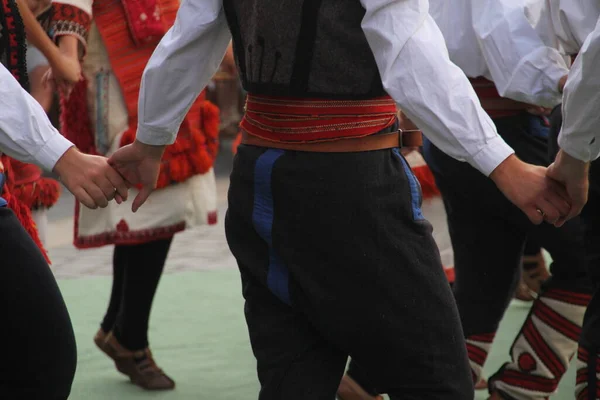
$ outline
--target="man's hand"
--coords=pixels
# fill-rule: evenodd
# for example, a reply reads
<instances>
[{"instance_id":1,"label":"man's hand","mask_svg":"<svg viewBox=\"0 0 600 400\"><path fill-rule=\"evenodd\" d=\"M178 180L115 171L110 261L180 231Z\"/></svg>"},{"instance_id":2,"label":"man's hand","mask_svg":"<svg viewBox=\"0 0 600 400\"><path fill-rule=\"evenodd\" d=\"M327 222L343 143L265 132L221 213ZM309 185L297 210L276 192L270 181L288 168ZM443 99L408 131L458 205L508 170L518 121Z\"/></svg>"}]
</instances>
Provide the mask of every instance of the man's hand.
<instances>
[{"instance_id":1,"label":"man's hand","mask_svg":"<svg viewBox=\"0 0 600 400\"><path fill-rule=\"evenodd\" d=\"M125 182L118 172L109 166L106 158L98 156L87 155L80 152L73 146L59 159L54 168L54 172L58 174L62 182L73 195L82 203L89 208L94 209L98 207L104 208L109 204L107 203L118 195L118 203L127 199L128 188Z\"/></svg>"},{"instance_id":2,"label":"man's hand","mask_svg":"<svg viewBox=\"0 0 600 400\"><path fill-rule=\"evenodd\" d=\"M589 163L581 161L569 155L562 150L560 150L554 163L547 169L547 176L565 186L568 194L571 199L571 210L566 219L571 218L579 214L587 201L589 184Z\"/></svg>"},{"instance_id":3,"label":"man's hand","mask_svg":"<svg viewBox=\"0 0 600 400\"><path fill-rule=\"evenodd\" d=\"M148 198L152 192L156 187L160 166L162 156L164 152L165 146L154 146L144 144L136 140L134 143L123 147L116 151L110 158L108 162L112 166L126 179L128 184L132 186L140 184L142 187L133 202L131 211L136 212L139 208Z\"/></svg>"},{"instance_id":4,"label":"man's hand","mask_svg":"<svg viewBox=\"0 0 600 400\"><path fill-rule=\"evenodd\" d=\"M568 78L568 75L564 75L559 81L558 88L560 93L563 93L564 89L565 86Z\"/></svg>"},{"instance_id":5,"label":"man's hand","mask_svg":"<svg viewBox=\"0 0 600 400\"><path fill-rule=\"evenodd\" d=\"M534 224L539 224L545 221L556 226L562 226L570 214L571 210L571 201L564 187L546 176L546 168L532 165L520 161L515 155L511 155L493 171L490 177L509 200L523 211Z\"/></svg>"}]
</instances>

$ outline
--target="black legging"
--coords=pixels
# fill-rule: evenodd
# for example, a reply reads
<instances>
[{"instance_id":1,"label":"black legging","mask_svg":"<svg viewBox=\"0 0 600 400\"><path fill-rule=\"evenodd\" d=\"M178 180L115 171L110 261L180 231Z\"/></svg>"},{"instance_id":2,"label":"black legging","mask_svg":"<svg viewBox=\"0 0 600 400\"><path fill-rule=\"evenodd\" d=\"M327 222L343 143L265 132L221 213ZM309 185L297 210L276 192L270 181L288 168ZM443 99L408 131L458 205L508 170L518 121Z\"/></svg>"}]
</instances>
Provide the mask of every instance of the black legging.
<instances>
[{"instance_id":1,"label":"black legging","mask_svg":"<svg viewBox=\"0 0 600 400\"><path fill-rule=\"evenodd\" d=\"M0 207L0 252L4 265L0 282L0 304L3 316L3 324L0 330L0 342L3 346L0 367L0 398L15 400L66 400L69 396L75 372L77 357L74 333L66 306L53 275L41 252L23 228L13 212L8 208Z\"/></svg>"},{"instance_id":2,"label":"black legging","mask_svg":"<svg viewBox=\"0 0 600 400\"><path fill-rule=\"evenodd\" d=\"M153 300L164 266L173 237L165 239L136 245L117 245L114 250L113 257L113 282L111 296L106 314L101 324L102 330L107 333L112 331L119 342L126 348L133 351L141 350L148 347L148 325Z\"/></svg>"}]
</instances>

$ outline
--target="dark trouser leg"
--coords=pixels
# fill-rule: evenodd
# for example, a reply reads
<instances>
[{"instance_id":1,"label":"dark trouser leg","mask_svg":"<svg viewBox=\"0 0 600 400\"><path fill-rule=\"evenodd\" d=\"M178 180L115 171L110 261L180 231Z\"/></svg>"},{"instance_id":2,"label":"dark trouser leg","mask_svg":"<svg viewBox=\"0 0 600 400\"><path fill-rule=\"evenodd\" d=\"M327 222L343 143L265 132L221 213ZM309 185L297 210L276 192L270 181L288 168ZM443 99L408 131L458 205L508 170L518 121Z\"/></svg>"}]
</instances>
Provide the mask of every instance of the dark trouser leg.
<instances>
[{"instance_id":1,"label":"dark trouser leg","mask_svg":"<svg viewBox=\"0 0 600 400\"><path fill-rule=\"evenodd\" d=\"M124 283L128 254L128 246L115 246L113 253L113 277L111 293L108 308L101 324L102 330L107 333L113 330L121 305L123 294Z\"/></svg>"},{"instance_id":2,"label":"dark trouser leg","mask_svg":"<svg viewBox=\"0 0 600 400\"><path fill-rule=\"evenodd\" d=\"M541 248L539 244L534 240L530 238L529 238L526 243L523 253L526 256L534 256L538 254L541 250Z\"/></svg>"},{"instance_id":3,"label":"dark trouser leg","mask_svg":"<svg viewBox=\"0 0 600 400\"><path fill-rule=\"evenodd\" d=\"M578 363L578 369L576 381L576 399L581 400L595 400L600 398L600 270L600 161L595 161L591 163L590 174L590 185L588 202L583 211L581 217L585 225L586 245L586 253L590 275L594 288L594 293L585 314L581 336L579 342ZM560 127L562 122L560 107L553 111L555 125ZM558 128L553 135L558 136Z\"/></svg>"},{"instance_id":4,"label":"dark trouser leg","mask_svg":"<svg viewBox=\"0 0 600 400\"><path fill-rule=\"evenodd\" d=\"M121 304L115 325L114 333L118 341L127 349L135 351L148 347L148 326L152 304L164 266L172 240L171 238L130 246L117 246L116 251L126 253L118 261L123 262L125 266L118 266L125 270L123 284Z\"/></svg>"},{"instance_id":5,"label":"dark trouser leg","mask_svg":"<svg viewBox=\"0 0 600 400\"><path fill-rule=\"evenodd\" d=\"M349 364L347 372L347 375L351 377L361 388L371 395L374 396L379 395L380 391L372 385L373 378L369 377L368 372L362 368L352 359Z\"/></svg>"},{"instance_id":6,"label":"dark trouser leg","mask_svg":"<svg viewBox=\"0 0 600 400\"><path fill-rule=\"evenodd\" d=\"M291 399L329 400L334 397L348 354L373 377L374 385L393 399L424 400L466 399L473 396L464 344L456 310L431 233L431 225L421 218L419 186L399 152L391 150L342 154L322 154L268 150L250 146L240 146L232 172L226 228L229 245L240 266L246 302L246 316L262 388L260 399Z\"/></svg>"},{"instance_id":7,"label":"dark trouser leg","mask_svg":"<svg viewBox=\"0 0 600 400\"><path fill-rule=\"evenodd\" d=\"M599 289L600 285L600 163L596 161L591 164L590 179L590 188L588 202L582 213L586 228L586 246L590 272L595 291L584 318L582 333L579 341L578 364L576 383L576 395L578 400L595 400L600 398L600 295Z\"/></svg>"},{"instance_id":8,"label":"dark trouser leg","mask_svg":"<svg viewBox=\"0 0 600 400\"><path fill-rule=\"evenodd\" d=\"M467 344L467 348L474 382L478 382L482 377L483 368L501 319L513 296L520 274L519 270L522 251L526 238L526 233L518 228L507 216L510 212L503 199L496 196L495 187L490 187L485 177L466 165L459 166L472 169L463 178L473 186L470 192L452 189L449 181L438 179L438 185L444 197L455 262L455 283L453 288ZM453 164L458 162L447 159Z\"/></svg>"},{"instance_id":9,"label":"dark trouser leg","mask_svg":"<svg viewBox=\"0 0 600 400\"><path fill-rule=\"evenodd\" d=\"M517 271L519 255L514 253L519 240L523 245L526 237L531 237L550 252L555 261L551 268L554 277L538 300L534 303L533 310L511 351L512 361L503 372L494 377L493 387L514 398L522 398L523 391L527 392L527 398L546 397L554 391L575 349L575 341L580 329L583 312L591 290L583 256L583 230L579 220L573 220L558 230L547 224L533 226L520 211L506 200L490 181L479 175L473 168L450 159L434 147L429 147L428 159L446 203L456 262L456 274L455 293L468 343L472 365L480 365L487 355L486 350L507 304L507 297L500 295L500 290L505 293L511 282L509 271ZM495 120L500 133L524 161L540 165L547 165L547 140L532 134L527 116ZM492 260L484 258L485 266L477 258L482 247L489 254L493 254ZM554 330L565 321L570 321L569 329ZM482 237L499 244L492 252L493 243L486 245ZM478 308L478 304L485 303L487 298L488 309ZM484 216L474 221L473 215ZM487 224L480 224L483 218L487 220ZM517 260L507 265L509 259ZM530 336L523 339L525 332ZM475 266L479 261L479 271Z\"/></svg>"},{"instance_id":10,"label":"dark trouser leg","mask_svg":"<svg viewBox=\"0 0 600 400\"><path fill-rule=\"evenodd\" d=\"M76 365L76 350L74 334L66 306L51 271L39 250L22 227L12 212L6 208L0 208L0 231L2 235L0 246L3 262L2 280L0 278L0 301L3 311L3 327L0 331L0 341L4 344L0 366L0 398L15 400L66 400L70 392Z\"/></svg>"}]
</instances>

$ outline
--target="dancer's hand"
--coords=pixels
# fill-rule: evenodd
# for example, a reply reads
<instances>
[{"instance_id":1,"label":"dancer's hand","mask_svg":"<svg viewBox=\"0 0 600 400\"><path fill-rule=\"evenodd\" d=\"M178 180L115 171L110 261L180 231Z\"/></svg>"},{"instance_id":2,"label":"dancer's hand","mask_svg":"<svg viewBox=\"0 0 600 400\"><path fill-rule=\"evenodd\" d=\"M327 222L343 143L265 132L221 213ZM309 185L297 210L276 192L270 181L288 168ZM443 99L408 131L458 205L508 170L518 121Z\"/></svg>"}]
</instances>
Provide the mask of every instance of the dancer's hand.
<instances>
[{"instance_id":1,"label":"dancer's hand","mask_svg":"<svg viewBox=\"0 0 600 400\"><path fill-rule=\"evenodd\" d=\"M61 54L59 60L51 65L52 67L43 76L42 81L45 86L52 85L64 95L68 97L74 86L78 82L82 79L81 66L79 60L71 58L71 57Z\"/></svg>"},{"instance_id":2,"label":"dancer's hand","mask_svg":"<svg viewBox=\"0 0 600 400\"><path fill-rule=\"evenodd\" d=\"M136 140L134 143L123 147L116 151L109 159L109 164L115 168L126 180L129 185L141 185L142 187L134 200L132 206L132 211L136 212L139 208L147 199L156 187L160 168L161 159L164 152L165 146L155 146L142 143Z\"/></svg>"},{"instance_id":3,"label":"dancer's hand","mask_svg":"<svg viewBox=\"0 0 600 400\"><path fill-rule=\"evenodd\" d=\"M123 178L108 163L106 158L98 156L87 155L80 152L73 146L59 159L54 168L54 172L58 174L62 182L73 195L82 203L89 208L94 209L98 207L103 208L107 206L109 201L118 196L118 203L127 199L128 188Z\"/></svg>"},{"instance_id":4,"label":"dancer's hand","mask_svg":"<svg viewBox=\"0 0 600 400\"><path fill-rule=\"evenodd\" d=\"M571 156L562 150L560 150L554 163L547 169L547 176L565 186L568 194L571 199L571 211L566 217L567 220L579 214L584 206L587 202L589 185L589 163L581 161Z\"/></svg>"},{"instance_id":5,"label":"dancer's hand","mask_svg":"<svg viewBox=\"0 0 600 400\"><path fill-rule=\"evenodd\" d=\"M52 69L47 72L42 79L45 84L52 83L63 95L68 96L77 82L81 80L83 76L79 56L79 41L75 36L69 35L65 35L60 38L59 53L54 58L49 60Z\"/></svg>"},{"instance_id":6,"label":"dancer's hand","mask_svg":"<svg viewBox=\"0 0 600 400\"><path fill-rule=\"evenodd\" d=\"M568 75L564 75L559 81L559 85L558 83L559 88L559 92L563 94L564 88L568 79Z\"/></svg>"},{"instance_id":7,"label":"dancer's hand","mask_svg":"<svg viewBox=\"0 0 600 400\"><path fill-rule=\"evenodd\" d=\"M523 211L533 224L539 224L545 221L558 227L563 225L571 211L571 199L562 185L546 176L546 168L527 164L518 159L515 155L511 155L493 171L490 177L509 200Z\"/></svg>"}]
</instances>

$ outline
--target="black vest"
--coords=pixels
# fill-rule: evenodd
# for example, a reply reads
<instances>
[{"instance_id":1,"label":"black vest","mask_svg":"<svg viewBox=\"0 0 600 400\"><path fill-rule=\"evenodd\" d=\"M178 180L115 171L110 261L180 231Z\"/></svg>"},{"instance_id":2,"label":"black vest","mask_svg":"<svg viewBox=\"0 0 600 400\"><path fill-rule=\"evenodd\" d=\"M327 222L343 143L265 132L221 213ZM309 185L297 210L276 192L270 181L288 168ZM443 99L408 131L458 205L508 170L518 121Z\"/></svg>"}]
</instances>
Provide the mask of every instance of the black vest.
<instances>
[{"instance_id":1,"label":"black vest","mask_svg":"<svg viewBox=\"0 0 600 400\"><path fill-rule=\"evenodd\" d=\"M234 51L238 68L245 90L256 95L329 98L372 98L386 95L374 58L361 26L365 11L358 0L223 0L224 8L233 38Z\"/></svg>"}]
</instances>

